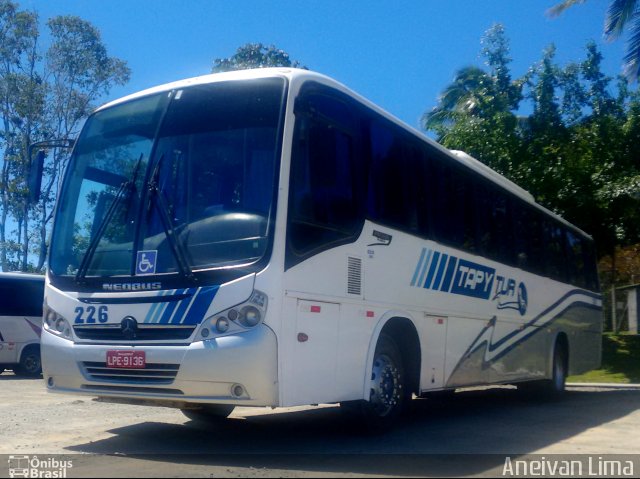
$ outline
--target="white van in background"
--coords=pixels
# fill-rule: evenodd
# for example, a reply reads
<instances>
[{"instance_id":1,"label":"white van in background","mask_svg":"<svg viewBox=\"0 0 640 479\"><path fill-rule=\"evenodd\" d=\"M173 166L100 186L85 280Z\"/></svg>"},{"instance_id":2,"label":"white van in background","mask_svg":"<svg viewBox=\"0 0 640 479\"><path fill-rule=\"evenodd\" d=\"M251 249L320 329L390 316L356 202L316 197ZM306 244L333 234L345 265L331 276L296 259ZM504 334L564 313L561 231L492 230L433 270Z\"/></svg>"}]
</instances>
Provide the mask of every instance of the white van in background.
<instances>
[{"instance_id":1,"label":"white van in background","mask_svg":"<svg viewBox=\"0 0 640 479\"><path fill-rule=\"evenodd\" d=\"M16 375L28 377L37 377L41 374L40 341L42 322L42 309L44 294L44 276L19 273L0 273L0 374L6 369L13 369Z\"/></svg>"}]
</instances>

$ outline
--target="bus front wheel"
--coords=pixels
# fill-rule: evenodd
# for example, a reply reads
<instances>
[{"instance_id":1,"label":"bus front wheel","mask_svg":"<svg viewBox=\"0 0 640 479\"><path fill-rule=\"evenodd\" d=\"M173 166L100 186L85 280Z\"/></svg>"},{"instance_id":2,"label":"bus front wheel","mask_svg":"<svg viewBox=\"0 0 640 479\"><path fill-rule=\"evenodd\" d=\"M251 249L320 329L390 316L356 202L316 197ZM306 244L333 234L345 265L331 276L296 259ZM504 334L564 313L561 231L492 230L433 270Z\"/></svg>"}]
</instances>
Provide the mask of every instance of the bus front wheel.
<instances>
[{"instance_id":1,"label":"bus front wheel","mask_svg":"<svg viewBox=\"0 0 640 479\"><path fill-rule=\"evenodd\" d=\"M208 423L214 423L222 420L228 417L233 411L235 407L230 405L203 405L194 409L181 409L182 413L189 419L195 422Z\"/></svg>"},{"instance_id":2,"label":"bus front wheel","mask_svg":"<svg viewBox=\"0 0 640 479\"><path fill-rule=\"evenodd\" d=\"M343 404L349 412L355 412L365 428L370 432L384 432L392 428L395 422L401 414L407 402L407 385L405 377L405 371L402 356L395 341L389 335L381 334L374 355L372 370L369 386L369 400L353 402Z\"/></svg>"}]
</instances>

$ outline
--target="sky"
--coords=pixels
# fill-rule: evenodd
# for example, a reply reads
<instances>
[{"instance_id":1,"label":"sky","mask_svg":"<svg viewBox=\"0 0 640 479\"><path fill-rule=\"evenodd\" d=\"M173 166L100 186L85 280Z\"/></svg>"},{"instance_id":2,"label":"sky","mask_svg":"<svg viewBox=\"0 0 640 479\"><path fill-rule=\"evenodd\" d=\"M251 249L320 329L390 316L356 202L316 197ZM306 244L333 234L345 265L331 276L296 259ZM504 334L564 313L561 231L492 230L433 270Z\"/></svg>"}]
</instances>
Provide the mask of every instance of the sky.
<instances>
[{"instance_id":1,"label":"sky","mask_svg":"<svg viewBox=\"0 0 640 479\"><path fill-rule=\"evenodd\" d=\"M210 73L214 59L232 56L238 47L250 41L276 45L307 67L336 79L414 127L418 127L421 115L436 105L438 96L460 68L470 65L482 66L480 38L495 23L502 23L510 40L513 77L519 77L541 58L543 50L553 42L557 48L557 60L562 63L584 59L584 45L590 40L596 41L605 57L603 70L612 77L619 73L624 50L624 42L605 43L602 38L603 22L608 0L590 0L569 10L557 19L546 18L545 12L557 0L386 0L100 0L16 0L22 8L37 11L45 32L44 21L54 15L77 15L98 27L110 55L126 60L133 72L128 85L112 89L104 102L162 83Z\"/></svg>"}]
</instances>

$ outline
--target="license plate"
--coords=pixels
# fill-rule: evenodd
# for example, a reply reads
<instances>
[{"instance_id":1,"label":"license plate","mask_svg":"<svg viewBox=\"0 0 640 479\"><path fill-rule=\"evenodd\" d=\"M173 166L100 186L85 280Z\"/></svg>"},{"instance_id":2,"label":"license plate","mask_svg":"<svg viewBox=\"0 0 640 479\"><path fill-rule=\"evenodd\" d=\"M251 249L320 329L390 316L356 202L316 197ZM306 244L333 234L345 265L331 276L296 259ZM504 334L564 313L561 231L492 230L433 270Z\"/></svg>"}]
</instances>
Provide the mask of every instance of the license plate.
<instances>
[{"instance_id":1,"label":"license plate","mask_svg":"<svg viewBox=\"0 0 640 479\"><path fill-rule=\"evenodd\" d=\"M134 369L144 369L146 366L146 356L145 351L130 351L115 350L111 351L107 351L107 367L111 368Z\"/></svg>"}]
</instances>

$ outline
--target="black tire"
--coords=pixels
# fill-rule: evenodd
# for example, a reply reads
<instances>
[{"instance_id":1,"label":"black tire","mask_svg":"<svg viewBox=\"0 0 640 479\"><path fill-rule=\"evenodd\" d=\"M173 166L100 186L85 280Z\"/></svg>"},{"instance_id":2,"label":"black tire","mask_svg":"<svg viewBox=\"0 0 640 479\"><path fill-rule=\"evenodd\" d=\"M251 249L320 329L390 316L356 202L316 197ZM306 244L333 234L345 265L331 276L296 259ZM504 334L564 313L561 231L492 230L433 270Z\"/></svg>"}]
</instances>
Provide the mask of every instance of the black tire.
<instances>
[{"instance_id":1,"label":"black tire","mask_svg":"<svg viewBox=\"0 0 640 479\"><path fill-rule=\"evenodd\" d=\"M379 339L375 350L372 368L371 385L368 401L358 401L341 404L347 411L355 414L360 423L366 431L373 433L385 432L391 429L407 405L411 397L405 378L405 370L401 354L394 340L389 336L382 334Z\"/></svg>"},{"instance_id":2,"label":"black tire","mask_svg":"<svg viewBox=\"0 0 640 479\"><path fill-rule=\"evenodd\" d=\"M552 399L559 399L563 397L566 389L566 379L568 375L568 354L562 342L556 342L554 353L552 368L552 376L551 380L544 381L543 384L544 391L547 396Z\"/></svg>"},{"instance_id":3,"label":"black tire","mask_svg":"<svg viewBox=\"0 0 640 479\"><path fill-rule=\"evenodd\" d=\"M236 406L228 405L203 405L195 409L181 409L182 413L191 421L203 423L210 423L208 424L219 422L227 418L232 413Z\"/></svg>"},{"instance_id":4,"label":"black tire","mask_svg":"<svg viewBox=\"0 0 640 479\"><path fill-rule=\"evenodd\" d=\"M568 375L568 353L563 343L558 340L554 347L553 361L552 366L552 375L551 379L528 382L518 384L518 390L527 398L555 400L561 399L564 395L565 391L566 379Z\"/></svg>"},{"instance_id":5,"label":"black tire","mask_svg":"<svg viewBox=\"0 0 640 479\"><path fill-rule=\"evenodd\" d=\"M13 372L18 376L32 378L37 378L41 376L42 372L42 366L40 352L40 348L35 345L28 346L22 351L20 362Z\"/></svg>"}]
</instances>

